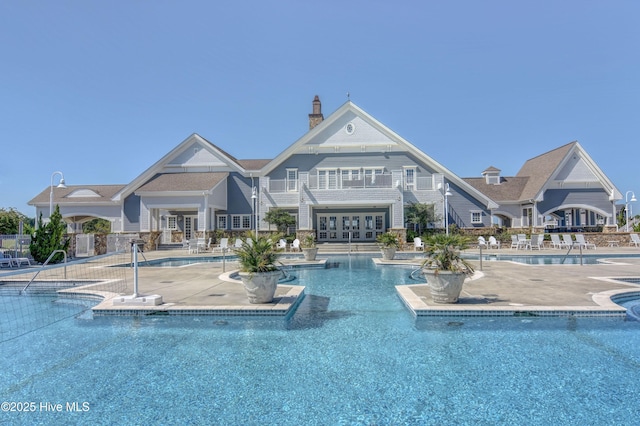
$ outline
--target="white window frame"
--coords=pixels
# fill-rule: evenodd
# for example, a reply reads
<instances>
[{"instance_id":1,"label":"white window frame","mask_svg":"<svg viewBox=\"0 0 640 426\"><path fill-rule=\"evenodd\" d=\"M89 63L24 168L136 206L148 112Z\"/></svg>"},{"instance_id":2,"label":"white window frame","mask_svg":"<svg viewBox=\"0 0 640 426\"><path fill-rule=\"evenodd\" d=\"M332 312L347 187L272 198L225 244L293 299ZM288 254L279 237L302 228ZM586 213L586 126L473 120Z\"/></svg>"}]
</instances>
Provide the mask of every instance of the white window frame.
<instances>
[{"instance_id":1,"label":"white window frame","mask_svg":"<svg viewBox=\"0 0 640 426\"><path fill-rule=\"evenodd\" d=\"M338 189L338 183L339 169L335 168L329 168L325 169L317 169L318 189Z\"/></svg>"},{"instance_id":2,"label":"white window frame","mask_svg":"<svg viewBox=\"0 0 640 426\"><path fill-rule=\"evenodd\" d=\"M221 229L226 230L227 228L227 215L217 215L216 218L216 224L217 229Z\"/></svg>"},{"instance_id":3,"label":"white window frame","mask_svg":"<svg viewBox=\"0 0 640 426\"><path fill-rule=\"evenodd\" d=\"M178 228L178 219L177 215L170 215L166 216L166 229L171 230L177 230Z\"/></svg>"},{"instance_id":4,"label":"white window frame","mask_svg":"<svg viewBox=\"0 0 640 426\"><path fill-rule=\"evenodd\" d=\"M403 166L404 184L404 189L407 191L411 191L416 189L417 179L417 166Z\"/></svg>"},{"instance_id":5,"label":"white window frame","mask_svg":"<svg viewBox=\"0 0 640 426\"><path fill-rule=\"evenodd\" d=\"M251 229L251 216L253 215L247 214L235 214L231 216L231 230L246 230Z\"/></svg>"},{"instance_id":6,"label":"white window frame","mask_svg":"<svg viewBox=\"0 0 640 426\"><path fill-rule=\"evenodd\" d=\"M287 192L296 192L298 189L298 169L296 168L287 168L286 171L286 188Z\"/></svg>"},{"instance_id":7,"label":"white window frame","mask_svg":"<svg viewBox=\"0 0 640 426\"><path fill-rule=\"evenodd\" d=\"M471 223L474 224L479 224L483 223L482 220L482 211L472 211L470 212L471 216ZM477 219L475 219L476 217L477 215Z\"/></svg>"}]
</instances>

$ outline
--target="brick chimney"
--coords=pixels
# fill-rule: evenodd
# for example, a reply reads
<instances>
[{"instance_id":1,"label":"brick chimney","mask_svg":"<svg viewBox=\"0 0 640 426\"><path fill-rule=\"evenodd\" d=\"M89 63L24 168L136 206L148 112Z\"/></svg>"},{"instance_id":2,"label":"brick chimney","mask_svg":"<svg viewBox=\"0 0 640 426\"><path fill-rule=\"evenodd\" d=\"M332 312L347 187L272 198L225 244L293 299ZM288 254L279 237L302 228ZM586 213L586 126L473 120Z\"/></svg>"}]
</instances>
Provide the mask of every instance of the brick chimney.
<instances>
[{"instance_id":1,"label":"brick chimney","mask_svg":"<svg viewBox=\"0 0 640 426\"><path fill-rule=\"evenodd\" d=\"M322 122L324 118L321 112L321 103L317 94L314 98L312 105L313 105L312 114L309 114L309 131L315 127Z\"/></svg>"}]
</instances>

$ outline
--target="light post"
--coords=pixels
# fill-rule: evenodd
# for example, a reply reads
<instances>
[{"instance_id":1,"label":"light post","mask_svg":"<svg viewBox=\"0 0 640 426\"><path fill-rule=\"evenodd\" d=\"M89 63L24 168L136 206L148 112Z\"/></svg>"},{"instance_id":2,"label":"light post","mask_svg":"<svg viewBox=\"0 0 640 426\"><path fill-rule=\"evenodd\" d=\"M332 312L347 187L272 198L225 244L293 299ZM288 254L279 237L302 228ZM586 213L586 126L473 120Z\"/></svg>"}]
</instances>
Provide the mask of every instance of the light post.
<instances>
[{"instance_id":1,"label":"light post","mask_svg":"<svg viewBox=\"0 0 640 426\"><path fill-rule=\"evenodd\" d=\"M633 191L627 191L625 194L625 218L626 220L625 225L625 229L628 233L629 231L629 203L631 202L635 202L637 201L635 197L635 195ZM631 194L631 199L628 198L629 194Z\"/></svg>"},{"instance_id":2,"label":"light post","mask_svg":"<svg viewBox=\"0 0 640 426\"><path fill-rule=\"evenodd\" d=\"M445 230L447 237L449 234L448 211L448 197L452 195L453 195L450 191L450 187L448 183L446 183L444 187L443 195L444 203L445 226ZM438 185L438 189L442 190L442 185L440 182Z\"/></svg>"},{"instance_id":3,"label":"light post","mask_svg":"<svg viewBox=\"0 0 640 426\"><path fill-rule=\"evenodd\" d=\"M254 185L252 188L252 197L251 195L252 203L252 209L254 213L255 217L255 235L256 241L258 238L258 221L257 200L257 189Z\"/></svg>"},{"instance_id":4,"label":"light post","mask_svg":"<svg viewBox=\"0 0 640 426\"><path fill-rule=\"evenodd\" d=\"M64 177L61 171L56 171L51 175L50 194L49 213L49 217L50 219L53 211L53 188L54 178L56 175L60 175L60 179L59 184L55 187L63 189L66 188Z\"/></svg>"}]
</instances>

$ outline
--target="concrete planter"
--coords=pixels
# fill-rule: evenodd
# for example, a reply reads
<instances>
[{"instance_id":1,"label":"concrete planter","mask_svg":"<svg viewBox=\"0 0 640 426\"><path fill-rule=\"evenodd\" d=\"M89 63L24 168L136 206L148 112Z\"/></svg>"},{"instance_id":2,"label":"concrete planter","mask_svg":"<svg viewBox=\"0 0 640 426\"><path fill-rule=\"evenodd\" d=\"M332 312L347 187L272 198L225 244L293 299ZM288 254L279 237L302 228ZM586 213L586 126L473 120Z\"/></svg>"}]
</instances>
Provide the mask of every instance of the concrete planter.
<instances>
[{"instance_id":1,"label":"concrete planter","mask_svg":"<svg viewBox=\"0 0 640 426\"><path fill-rule=\"evenodd\" d=\"M396 252L396 248L394 247L384 247L386 248L381 248L381 252L382 254L383 260L393 260Z\"/></svg>"},{"instance_id":2,"label":"concrete planter","mask_svg":"<svg viewBox=\"0 0 640 426\"><path fill-rule=\"evenodd\" d=\"M317 253L319 248L315 247L313 248L302 248L303 256L304 254L304 259L307 261L314 261L316 258Z\"/></svg>"},{"instance_id":3,"label":"concrete planter","mask_svg":"<svg viewBox=\"0 0 640 426\"><path fill-rule=\"evenodd\" d=\"M422 272L426 279L429 286L432 298L435 303L457 303L462 289L466 274L461 272L441 271L436 272L435 270L429 269L423 269Z\"/></svg>"},{"instance_id":4,"label":"concrete planter","mask_svg":"<svg viewBox=\"0 0 640 426\"><path fill-rule=\"evenodd\" d=\"M240 272L239 275L244 285L250 303L255 304L272 303L279 279L282 274L280 271L272 271L270 272L250 273L244 272Z\"/></svg>"}]
</instances>

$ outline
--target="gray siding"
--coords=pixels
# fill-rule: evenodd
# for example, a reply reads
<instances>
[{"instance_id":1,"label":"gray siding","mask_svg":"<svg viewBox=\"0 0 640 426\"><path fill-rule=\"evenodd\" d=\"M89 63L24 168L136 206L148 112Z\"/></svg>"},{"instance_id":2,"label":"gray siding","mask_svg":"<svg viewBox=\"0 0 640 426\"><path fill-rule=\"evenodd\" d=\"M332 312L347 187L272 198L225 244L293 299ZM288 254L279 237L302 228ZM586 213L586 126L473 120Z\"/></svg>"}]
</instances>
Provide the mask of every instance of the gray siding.
<instances>
[{"instance_id":1,"label":"gray siding","mask_svg":"<svg viewBox=\"0 0 640 426\"><path fill-rule=\"evenodd\" d=\"M538 204L538 210L543 214L551 209L555 210L559 207L565 206L570 207L584 207L590 209L600 209L605 215L609 215L611 211L611 202L607 193L601 189L594 188L586 189L555 189L547 190L544 195L544 200Z\"/></svg>"}]
</instances>

